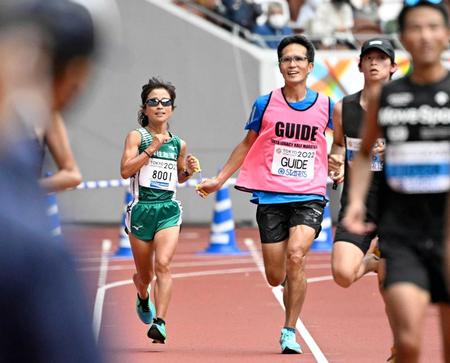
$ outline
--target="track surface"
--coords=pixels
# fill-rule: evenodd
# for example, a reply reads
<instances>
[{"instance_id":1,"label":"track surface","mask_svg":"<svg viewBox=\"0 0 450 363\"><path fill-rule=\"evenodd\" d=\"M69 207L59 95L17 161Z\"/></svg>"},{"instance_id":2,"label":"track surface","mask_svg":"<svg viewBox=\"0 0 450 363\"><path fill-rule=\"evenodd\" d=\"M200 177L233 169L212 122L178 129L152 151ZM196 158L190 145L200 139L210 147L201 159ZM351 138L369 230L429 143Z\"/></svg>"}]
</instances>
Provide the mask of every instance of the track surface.
<instances>
[{"instance_id":1,"label":"track surface","mask_svg":"<svg viewBox=\"0 0 450 363\"><path fill-rule=\"evenodd\" d=\"M329 253L310 253L307 262L308 292L298 327L307 329L297 334L304 351L302 355L279 355L278 337L283 323L283 309L275 296L282 290L269 288L261 272L259 244L257 230L250 228L238 229L236 233L240 249L248 254L236 256L219 256L201 253L208 245L208 228L183 227L177 251L172 266L174 281L172 298L167 319L168 339L166 345L152 344L146 336L148 327L140 322L135 313L135 289L131 282L134 267L132 259L109 258L117 248L119 227L66 226L65 231L71 238L70 246L77 260L79 272L85 283L89 305L93 315L93 326L107 363L162 362L166 363L213 362L325 362L372 363L386 361L391 343L391 337L375 275L366 276L348 289L339 288L331 279ZM436 310L430 307L424 333L423 362L441 362L441 347Z\"/></svg>"}]
</instances>

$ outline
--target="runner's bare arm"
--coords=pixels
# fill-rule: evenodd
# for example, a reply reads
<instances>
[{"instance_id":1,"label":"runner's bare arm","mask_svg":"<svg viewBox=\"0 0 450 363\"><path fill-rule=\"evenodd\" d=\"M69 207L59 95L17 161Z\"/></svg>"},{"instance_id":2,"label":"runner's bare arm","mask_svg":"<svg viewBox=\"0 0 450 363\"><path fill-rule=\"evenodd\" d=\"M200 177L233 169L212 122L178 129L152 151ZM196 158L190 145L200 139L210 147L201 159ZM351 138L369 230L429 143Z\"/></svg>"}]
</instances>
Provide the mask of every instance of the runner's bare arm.
<instances>
[{"instance_id":1,"label":"runner's bare arm","mask_svg":"<svg viewBox=\"0 0 450 363\"><path fill-rule=\"evenodd\" d=\"M345 143L343 130L342 123L342 100L335 105L333 112L333 142L328 160L328 168L329 174L335 183L342 183L344 179L344 171L345 149Z\"/></svg>"},{"instance_id":2,"label":"runner's bare arm","mask_svg":"<svg viewBox=\"0 0 450 363\"><path fill-rule=\"evenodd\" d=\"M198 159L194 156L190 154L186 155L187 145L182 139L181 144L181 150L177 161L178 181L179 183L183 183L189 179L194 173L200 170L200 165Z\"/></svg>"},{"instance_id":3,"label":"runner's bare arm","mask_svg":"<svg viewBox=\"0 0 450 363\"><path fill-rule=\"evenodd\" d=\"M210 193L219 190L226 181L239 169L243 162L248 152L258 136L256 132L249 130L247 134L243 140L235 147L226 163L222 169L216 177L209 179L204 180L203 182L197 185L197 190L201 196L205 196Z\"/></svg>"},{"instance_id":4,"label":"runner's bare arm","mask_svg":"<svg viewBox=\"0 0 450 363\"><path fill-rule=\"evenodd\" d=\"M75 187L81 182L82 178L81 174L71 149L67 132L62 116L58 113L53 113L50 125L45 134L45 140L48 148L58 168L57 172L51 176L46 178L40 179L40 184L46 191L60 191Z\"/></svg>"},{"instance_id":5,"label":"runner's bare arm","mask_svg":"<svg viewBox=\"0 0 450 363\"><path fill-rule=\"evenodd\" d=\"M161 134L152 135L152 143L139 155L138 150L141 140L141 136L139 132L133 129L127 136L121 161L121 174L122 178L127 179L136 173L160 147L163 144L170 139L170 136Z\"/></svg>"}]
</instances>

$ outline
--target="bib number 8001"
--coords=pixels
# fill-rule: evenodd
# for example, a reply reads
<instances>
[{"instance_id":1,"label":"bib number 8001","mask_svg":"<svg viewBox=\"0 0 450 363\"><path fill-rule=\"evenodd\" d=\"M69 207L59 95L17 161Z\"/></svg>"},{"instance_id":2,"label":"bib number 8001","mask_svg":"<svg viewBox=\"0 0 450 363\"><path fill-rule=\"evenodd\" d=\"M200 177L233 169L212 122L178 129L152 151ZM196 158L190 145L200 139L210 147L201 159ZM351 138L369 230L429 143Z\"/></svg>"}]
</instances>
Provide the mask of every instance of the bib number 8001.
<instances>
[{"instance_id":1,"label":"bib number 8001","mask_svg":"<svg viewBox=\"0 0 450 363\"><path fill-rule=\"evenodd\" d=\"M175 160L165 161L167 160L162 161L155 158L151 158L148 164L142 167L139 173L139 185L156 189L164 190L168 190L175 191L176 187L177 177L177 165Z\"/></svg>"},{"instance_id":2,"label":"bib number 8001","mask_svg":"<svg viewBox=\"0 0 450 363\"><path fill-rule=\"evenodd\" d=\"M171 180L171 173L169 173L165 171L160 171L154 170L152 175L152 179L165 180Z\"/></svg>"}]
</instances>

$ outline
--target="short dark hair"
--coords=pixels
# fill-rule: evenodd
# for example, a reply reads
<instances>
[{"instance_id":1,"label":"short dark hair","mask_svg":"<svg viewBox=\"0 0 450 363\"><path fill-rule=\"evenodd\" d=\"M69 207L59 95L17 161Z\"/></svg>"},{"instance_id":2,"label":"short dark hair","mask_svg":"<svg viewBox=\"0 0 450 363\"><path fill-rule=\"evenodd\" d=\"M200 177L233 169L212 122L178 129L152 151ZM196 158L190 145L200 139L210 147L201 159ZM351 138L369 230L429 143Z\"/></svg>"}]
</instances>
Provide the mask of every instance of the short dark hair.
<instances>
[{"instance_id":1,"label":"short dark hair","mask_svg":"<svg viewBox=\"0 0 450 363\"><path fill-rule=\"evenodd\" d=\"M145 115L144 111L145 107L145 103L149 94L155 89L165 89L169 93L170 97L173 101L172 110L175 109L175 105L176 93L175 86L169 82L166 82L157 77L151 77L148 82L142 86L141 98L142 104L141 102L140 108L138 112L138 121L140 125L144 127L148 125L149 123L148 117Z\"/></svg>"},{"instance_id":2,"label":"short dark hair","mask_svg":"<svg viewBox=\"0 0 450 363\"><path fill-rule=\"evenodd\" d=\"M403 32L405 29L405 21L407 13L412 9L416 8L420 6L425 6L436 9L436 10L440 11L443 16L445 23L448 28L449 24L449 15L448 10L446 6L443 2L437 3L437 4L429 2L425 0L419 0L417 3L411 6L405 4L400 12L398 16L398 27L400 32Z\"/></svg>"},{"instance_id":3,"label":"short dark hair","mask_svg":"<svg viewBox=\"0 0 450 363\"><path fill-rule=\"evenodd\" d=\"M299 44L303 46L307 49L307 53L306 55L309 62L312 63L314 62L315 52L314 46L311 41L304 36L302 35L292 35L286 37L281 40L278 46L277 51L278 59L280 59L282 55L282 52L284 48L291 44Z\"/></svg>"}]
</instances>

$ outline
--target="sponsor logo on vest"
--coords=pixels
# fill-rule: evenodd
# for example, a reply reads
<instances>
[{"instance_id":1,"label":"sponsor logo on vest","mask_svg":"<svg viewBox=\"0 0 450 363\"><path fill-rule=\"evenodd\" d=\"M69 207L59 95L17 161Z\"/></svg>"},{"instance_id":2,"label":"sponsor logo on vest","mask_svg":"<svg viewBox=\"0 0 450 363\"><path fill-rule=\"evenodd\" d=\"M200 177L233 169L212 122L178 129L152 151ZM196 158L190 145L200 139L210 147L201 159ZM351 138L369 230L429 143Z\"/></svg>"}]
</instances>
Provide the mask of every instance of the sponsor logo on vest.
<instances>
[{"instance_id":1,"label":"sponsor logo on vest","mask_svg":"<svg viewBox=\"0 0 450 363\"><path fill-rule=\"evenodd\" d=\"M317 132L319 128L316 126L312 126L293 123L278 121L275 126L275 132L276 136L281 137L293 139L303 140L316 141Z\"/></svg>"},{"instance_id":2,"label":"sponsor logo on vest","mask_svg":"<svg viewBox=\"0 0 450 363\"><path fill-rule=\"evenodd\" d=\"M379 113L379 122L382 126L397 125L425 125L434 126L439 124L446 125L450 125L450 108L432 107L428 105L423 105L419 107L415 107L398 109L389 107L382 108Z\"/></svg>"},{"instance_id":3,"label":"sponsor logo on vest","mask_svg":"<svg viewBox=\"0 0 450 363\"><path fill-rule=\"evenodd\" d=\"M169 159L175 160L177 159L177 155L175 153L171 152L162 151L158 150L159 151L156 151L154 155L157 157Z\"/></svg>"},{"instance_id":4,"label":"sponsor logo on vest","mask_svg":"<svg viewBox=\"0 0 450 363\"><path fill-rule=\"evenodd\" d=\"M404 106L410 103L413 99L413 94L408 92L404 92L400 93L395 93L388 96L387 97L387 103L393 106L399 107Z\"/></svg>"}]
</instances>

